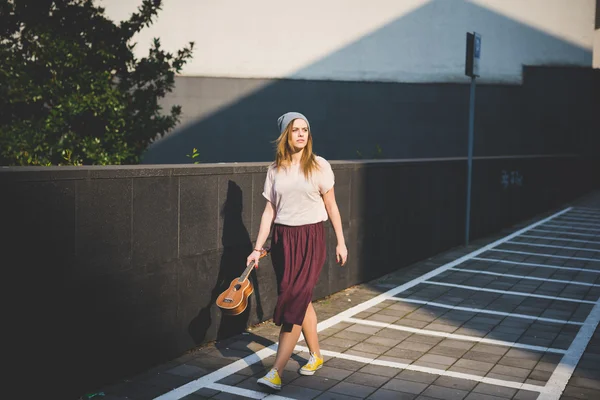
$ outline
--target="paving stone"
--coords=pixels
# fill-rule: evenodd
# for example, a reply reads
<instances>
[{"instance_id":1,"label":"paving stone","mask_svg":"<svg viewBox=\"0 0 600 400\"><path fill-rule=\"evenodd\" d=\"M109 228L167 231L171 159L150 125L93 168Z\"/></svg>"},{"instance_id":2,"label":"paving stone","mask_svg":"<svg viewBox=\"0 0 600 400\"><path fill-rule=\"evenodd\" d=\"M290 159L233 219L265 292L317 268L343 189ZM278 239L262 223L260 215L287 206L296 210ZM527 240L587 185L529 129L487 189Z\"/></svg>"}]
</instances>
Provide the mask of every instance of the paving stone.
<instances>
[{"instance_id":1,"label":"paving stone","mask_svg":"<svg viewBox=\"0 0 600 400\"><path fill-rule=\"evenodd\" d=\"M506 375L521 378L526 378L531 374L531 370L523 368L514 367L510 367L502 365L497 365L489 372L496 374Z\"/></svg>"},{"instance_id":2,"label":"paving stone","mask_svg":"<svg viewBox=\"0 0 600 400\"><path fill-rule=\"evenodd\" d=\"M596 399L600 398L600 391L595 390L591 389L572 386L567 386L563 394L564 396L568 396L579 399Z\"/></svg>"},{"instance_id":3,"label":"paving stone","mask_svg":"<svg viewBox=\"0 0 600 400\"><path fill-rule=\"evenodd\" d=\"M396 376L399 380L403 380L421 383L430 384L434 382L440 375L429 374L417 371L408 370L404 370Z\"/></svg>"},{"instance_id":4,"label":"paving stone","mask_svg":"<svg viewBox=\"0 0 600 400\"><path fill-rule=\"evenodd\" d=\"M357 372L389 378L396 376L401 370L394 368L383 366L369 364L357 371Z\"/></svg>"},{"instance_id":5,"label":"paving stone","mask_svg":"<svg viewBox=\"0 0 600 400\"><path fill-rule=\"evenodd\" d=\"M444 376L440 376L434 383L435 385L440 386L467 391L471 391L477 384L477 382L468 380L460 379Z\"/></svg>"},{"instance_id":6,"label":"paving stone","mask_svg":"<svg viewBox=\"0 0 600 400\"><path fill-rule=\"evenodd\" d=\"M517 390L512 388L495 385L488 384L484 383L478 383L472 391L475 392L495 396L511 399L517 392Z\"/></svg>"},{"instance_id":7,"label":"paving stone","mask_svg":"<svg viewBox=\"0 0 600 400\"><path fill-rule=\"evenodd\" d=\"M506 398L489 395L480 393L472 392L464 399L467 400L505 400Z\"/></svg>"},{"instance_id":8,"label":"paving stone","mask_svg":"<svg viewBox=\"0 0 600 400\"><path fill-rule=\"evenodd\" d=\"M439 341L439 346L441 346L451 348L463 349L468 350L475 346L475 342L464 341L458 340L449 339L445 339L440 342Z\"/></svg>"},{"instance_id":9,"label":"paving stone","mask_svg":"<svg viewBox=\"0 0 600 400\"><path fill-rule=\"evenodd\" d=\"M337 358L333 358L325 362L326 366L350 371L356 371L364 366L365 364L354 361ZM335 380L337 378L331 377Z\"/></svg>"},{"instance_id":10,"label":"paving stone","mask_svg":"<svg viewBox=\"0 0 600 400\"><path fill-rule=\"evenodd\" d=\"M377 360L384 361L388 361L393 363L402 364L407 364L407 365L411 364L414 360L394 357L384 355L377 357Z\"/></svg>"},{"instance_id":11,"label":"paving stone","mask_svg":"<svg viewBox=\"0 0 600 400\"><path fill-rule=\"evenodd\" d=\"M389 350L392 346L383 346L362 342L352 347L352 350L368 353L371 353L376 355L380 355L384 353Z\"/></svg>"},{"instance_id":12,"label":"paving stone","mask_svg":"<svg viewBox=\"0 0 600 400\"><path fill-rule=\"evenodd\" d=\"M482 338L485 337L490 329L486 328L480 329L481 328L467 327L464 326L454 332L454 334L467 336L480 337Z\"/></svg>"},{"instance_id":13,"label":"paving stone","mask_svg":"<svg viewBox=\"0 0 600 400\"><path fill-rule=\"evenodd\" d=\"M528 378L528 379L525 380L524 383L533 385L543 387L546 385L547 381L536 380Z\"/></svg>"},{"instance_id":14,"label":"paving stone","mask_svg":"<svg viewBox=\"0 0 600 400\"><path fill-rule=\"evenodd\" d=\"M419 351L415 351L396 347L382 354L386 356L398 358L411 360L415 360L419 358L426 353Z\"/></svg>"},{"instance_id":15,"label":"paving stone","mask_svg":"<svg viewBox=\"0 0 600 400\"><path fill-rule=\"evenodd\" d=\"M541 395L537 392L533 392L526 390L519 390L513 399L514 400L535 400Z\"/></svg>"},{"instance_id":16,"label":"paving stone","mask_svg":"<svg viewBox=\"0 0 600 400\"><path fill-rule=\"evenodd\" d=\"M235 385L248 378L249 377L239 374L232 374L218 381L218 383L235 386Z\"/></svg>"},{"instance_id":17,"label":"paving stone","mask_svg":"<svg viewBox=\"0 0 600 400\"><path fill-rule=\"evenodd\" d=\"M301 399L313 399L322 393L321 391L312 389L310 388L293 385L283 385L282 389L278 393L279 396L285 397Z\"/></svg>"},{"instance_id":18,"label":"paving stone","mask_svg":"<svg viewBox=\"0 0 600 400\"><path fill-rule=\"evenodd\" d=\"M419 306L400 302L393 302L392 304L388 306L388 309L395 310L405 311L408 312L412 312L419 308Z\"/></svg>"},{"instance_id":19,"label":"paving stone","mask_svg":"<svg viewBox=\"0 0 600 400\"><path fill-rule=\"evenodd\" d=\"M397 330L389 329L383 329L375 334L375 336L380 337L401 340L405 339L413 335L414 334L412 334L408 332L402 332Z\"/></svg>"},{"instance_id":20,"label":"paving stone","mask_svg":"<svg viewBox=\"0 0 600 400\"><path fill-rule=\"evenodd\" d=\"M418 359L420 360L418 361L445 365L446 367L454 364L457 360L457 358L433 354L427 354Z\"/></svg>"},{"instance_id":21,"label":"paving stone","mask_svg":"<svg viewBox=\"0 0 600 400\"><path fill-rule=\"evenodd\" d=\"M470 349L473 351L485 353L488 353L501 356L506 354L507 353L509 349L505 347L497 346L482 344L477 344Z\"/></svg>"},{"instance_id":22,"label":"paving stone","mask_svg":"<svg viewBox=\"0 0 600 400\"><path fill-rule=\"evenodd\" d=\"M387 323L393 323L399 320L400 319L398 316L394 316L377 313L377 314L370 315L367 319L373 321L375 321Z\"/></svg>"},{"instance_id":23,"label":"paving stone","mask_svg":"<svg viewBox=\"0 0 600 400\"><path fill-rule=\"evenodd\" d=\"M327 345L326 343L326 349L322 349L325 350L326 350L339 353L343 353L348 350L350 349L346 347L340 347L332 345L328 343ZM323 356L325 360L328 356Z\"/></svg>"},{"instance_id":24,"label":"paving stone","mask_svg":"<svg viewBox=\"0 0 600 400\"><path fill-rule=\"evenodd\" d=\"M543 383L547 382L550 377L553 373L546 371L536 370L534 369L528 377L528 378L533 380L542 381Z\"/></svg>"},{"instance_id":25,"label":"paving stone","mask_svg":"<svg viewBox=\"0 0 600 400\"><path fill-rule=\"evenodd\" d=\"M510 375L498 374L499 373L489 372L486 376L486 377L494 379L517 382L524 383L526 379L527 378L518 377Z\"/></svg>"},{"instance_id":26,"label":"paving stone","mask_svg":"<svg viewBox=\"0 0 600 400\"><path fill-rule=\"evenodd\" d=\"M333 335L333 338L337 338L350 340L358 342L364 341L366 339L372 336L371 334L367 334L348 331L347 330L343 330Z\"/></svg>"},{"instance_id":27,"label":"paving stone","mask_svg":"<svg viewBox=\"0 0 600 400\"><path fill-rule=\"evenodd\" d=\"M336 337L331 337L321 341L321 342L325 349L327 346L332 345L339 347L350 348L358 344L360 342L356 340L344 339Z\"/></svg>"},{"instance_id":28,"label":"paving stone","mask_svg":"<svg viewBox=\"0 0 600 400\"><path fill-rule=\"evenodd\" d=\"M428 387L428 383L421 383L417 382L398 379L393 379L388 382L382 387L384 389L413 394L417 395L424 391Z\"/></svg>"},{"instance_id":29,"label":"paving stone","mask_svg":"<svg viewBox=\"0 0 600 400\"><path fill-rule=\"evenodd\" d=\"M368 362L372 362L371 361L379 356L378 354L368 353L352 350L354 349L350 349L346 351L345 350L344 354L349 355L360 357L364 359L365 359L364 363Z\"/></svg>"},{"instance_id":30,"label":"paving stone","mask_svg":"<svg viewBox=\"0 0 600 400\"><path fill-rule=\"evenodd\" d=\"M453 365L447 370L449 371L466 374L469 375L481 376L481 377L485 376L487 372L479 370L475 370L459 367L455 365Z\"/></svg>"},{"instance_id":31,"label":"paving stone","mask_svg":"<svg viewBox=\"0 0 600 400\"><path fill-rule=\"evenodd\" d=\"M416 342L429 344L436 345L441 342L443 338L431 336L416 334L412 334L408 339L407 341L412 342Z\"/></svg>"},{"instance_id":32,"label":"paving stone","mask_svg":"<svg viewBox=\"0 0 600 400\"><path fill-rule=\"evenodd\" d=\"M517 358L536 361L540 360L543 354L542 353L528 350L520 349L515 349L513 348L508 351L505 355L506 357Z\"/></svg>"},{"instance_id":33,"label":"paving stone","mask_svg":"<svg viewBox=\"0 0 600 400\"><path fill-rule=\"evenodd\" d=\"M463 356L467 351L467 350L462 349L450 348L437 345L429 351L429 354L434 354L452 357L457 358L457 359Z\"/></svg>"},{"instance_id":34,"label":"paving stone","mask_svg":"<svg viewBox=\"0 0 600 400\"><path fill-rule=\"evenodd\" d=\"M386 346L390 348L395 346L402 342L402 339L393 339L376 336L371 336L364 340L365 344L366 343L378 345L382 346Z\"/></svg>"},{"instance_id":35,"label":"paving stone","mask_svg":"<svg viewBox=\"0 0 600 400\"><path fill-rule=\"evenodd\" d=\"M455 331L459 328L458 326L454 326L447 324L443 324L436 322L426 325L425 329L441 332L451 333Z\"/></svg>"},{"instance_id":36,"label":"paving stone","mask_svg":"<svg viewBox=\"0 0 600 400\"><path fill-rule=\"evenodd\" d=\"M361 319L365 319L373 314L373 312L364 311L352 316L355 318Z\"/></svg>"},{"instance_id":37,"label":"paving stone","mask_svg":"<svg viewBox=\"0 0 600 400\"><path fill-rule=\"evenodd\" d=\"M493 363L477 361L464 359L459 359L454 365L454 366L462 368L486 372L491 370L495 366Z\"/></svg>"},{"instance_id":38,"label":"paving stone","mask_svg":"<svg viewBox=\"0 0 600 400\"><path fill-rule=\"evenodd\" d=\"M446 388L441 386L431 385L423 392L423 395L432 397L437 399L450 400L462 400L467 396L469 392L464 390L452 389Z\"/></svg>"},{"instance_id":39,"label":"paving stone","mask_svg":"<svg viewBox=\"0 0 600 400\"><path fill-rule=\"evenodd\" d=\"M351 396L353 395L362 398L366 397L375 391L375 388L368 386L360 385L352 383L345 382L341 382L336 385L328 391L332 392Z\"/></svg>"},{"instance_id":40,"label":"paving stone","mask_svg":"<svg viewBox=\"0 0 600 400\"><path fill-rule=\"evenodd\" d=\"M346 369L337 368L329 366L329 362L335 361L333 360L328 362L320 369L315 373L321 378L326 378L340 381L344 379L348 376L353 372Z\"/></svg>"},{"instance_id":41,"label":"paving stone","mask_svg":"<svg viewBox=\"0 0 600 400\"><path fill-rule=\"evenodd\" d=\"M314 399L316 400L342 400L351 399L349 400L356 399L361 399L358 397L350 396L346 394L335 393L331 392L325 392Z\"/></svg>"},{"instance_id":42,"label":"paving stone","mask_svg":"<svg viewBox=\"0 0 600 400\"><path fill-rule=\"evenodd\" d=\"M396 317L397 319L401 318L405 316L410 313L407 311L395 309L387 308L386 309L379 311L378 314L382 315L386 315Z\"/></svg>"},{"instance_id":43,"label":"paving stone","mask_svg":"<svg viewBox=\"0 0 600 400\"><path fill-rule=\"evenodd\" d=\"M600 375L598 375L597 379L590 379L576 376L572 377L570 381L569 380L569 385L577 387L580 387L589 389L598 390L600 391Z\"/></svg>"},{"instance_id":44,"label":"paving stone","mask_svg":"<svg viewBox=\"0 0 600 400\"><path fill-rule=\"evenodd\" d=\"M505 356L506 357L501 358L497 363L501 365L512 367L520 367L529 369L533 369L537 364L538 362L533 360L529 360L518 358L509 357Z\"/></svg>"},{"instance_id":45,"label":"paving stone","mask_svg":"<svg viewBox=\"0 0 600 400\"><path fill-rule=\"evenodd\" d=\"M305 387L320 391L325 391L329 389L340 382L339 380L331 379L323 376L319 373L312 376L300 376L292 382L296 386Z\"/></svg>"},{"instance_id":46,"label":"paving stone","mask_svg":"<svg viewBox=\"0 0 600 400\"><path fill-rule=\"evenodd\" d=\"M400 344L394 347L396 348L407 349L422 352L426 352L435 346L432 344L430 344L419 342L412 341L410 338L404 341Z\"/></svg>"},{"instance_id":47,"label":"paving stone","mask_svg":"<svg viewBox=\"0 0 600 400\"><path fill-rule=\"evenodd\" d=\"M358 384L366 386L371 386L377 388L381 386L387 382L390 378L383 376L379 376L365 373L358 371L348 377L343 381Z\"/></svg>"},{"instance_id":48,"label":"paving stone","mask_svg":"<svg viewBox=\"0 0 600 400\"><path fill-rule=\"evenodd\" d=\"M422 329L430 323L428 322L412 319L404 318L396 322L397 325L409 327L418 329Z\"/></svg>"},{"instance_id":49,"label":"paving stone","mask_svg":"<svg viewBox=\"0 0 600 400\"><path fill-rule=\"evenodd\" d=\"M385 389L379 389L371 394L368 398L368 400L412 400L416 398L416 396L412 394L399 392L391 390Z\"/></svg>"},{"instance_id":50,"label":"paving stone","mask_svg":"<svg viewBox=\"0 0 600 400\"><path fill-rule=\"evenodd\" d=\"M361 333L369 335L372 335L376 333L382 329L382 328L357 324L345 329L347 331Z\"/></svg>"}]
</instances>

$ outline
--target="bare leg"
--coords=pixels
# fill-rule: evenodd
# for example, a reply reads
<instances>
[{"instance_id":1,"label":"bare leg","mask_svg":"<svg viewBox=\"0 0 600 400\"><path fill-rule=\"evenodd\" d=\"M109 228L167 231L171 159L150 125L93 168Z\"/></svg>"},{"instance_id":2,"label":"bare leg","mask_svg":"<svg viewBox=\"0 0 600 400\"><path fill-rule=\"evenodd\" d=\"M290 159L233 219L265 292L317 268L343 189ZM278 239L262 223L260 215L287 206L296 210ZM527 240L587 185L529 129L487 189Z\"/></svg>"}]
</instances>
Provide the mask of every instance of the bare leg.
<instances>
[{"instance_id":1,"label":"bare leg","mask_svg":"<svg viewBox=\"0 0 600 400\"><path fill-rule=\"evenodd\" d=\"M297 343L302 329L301 325L282 325L279 337L279 341L275 363L273 367L277 369L280 376L282 376L285 366L290 358Z\"/></svg>"},{"instance_id":2,"label":"bare leg","mask_svg":"<svg viewBox=\"0 0 600 400\"><path fill-rule=\"evenodd\" d=\"M315 354L317 357L321 358L320 350L317 331L317 316L312 303L309 303L302 326L302 332L304 336L306 342L311 353Z\"/></svg>"}]
</instances>

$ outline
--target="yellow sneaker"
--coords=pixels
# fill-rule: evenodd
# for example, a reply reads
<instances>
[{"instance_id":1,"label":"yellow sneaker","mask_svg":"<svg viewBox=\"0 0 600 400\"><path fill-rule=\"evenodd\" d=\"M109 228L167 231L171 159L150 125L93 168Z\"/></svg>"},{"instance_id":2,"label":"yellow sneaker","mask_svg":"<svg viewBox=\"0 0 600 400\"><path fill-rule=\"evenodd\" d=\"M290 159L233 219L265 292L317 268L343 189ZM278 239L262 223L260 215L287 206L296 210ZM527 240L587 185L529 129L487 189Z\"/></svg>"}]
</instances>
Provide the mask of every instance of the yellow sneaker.
<instances>
[{"instance_id":1,"label":"yellow sneaker","mask_svg":"<svg viewBox=\"0 0 600 400\"><path fill-rule=\"evenodd\" d=\"M281 390L281 384L282 382L277 370L278 369L271 369L265 376L257 380L257 383L264 386L277 390Z\"/></svg>"},{"instance_id":2,"label":"yellow sneaker","mask_svg":"<svg viewBox=\"0 0 600 400\"><path fill-rule=\"evenodd\" d=\"M304 375L312 375L319 369L323 366L323 358L321 358L317 357L314 353L310 353L310 357L308 363L303 366L299 371L299 374Z\"/></svg>"}]
</instances>

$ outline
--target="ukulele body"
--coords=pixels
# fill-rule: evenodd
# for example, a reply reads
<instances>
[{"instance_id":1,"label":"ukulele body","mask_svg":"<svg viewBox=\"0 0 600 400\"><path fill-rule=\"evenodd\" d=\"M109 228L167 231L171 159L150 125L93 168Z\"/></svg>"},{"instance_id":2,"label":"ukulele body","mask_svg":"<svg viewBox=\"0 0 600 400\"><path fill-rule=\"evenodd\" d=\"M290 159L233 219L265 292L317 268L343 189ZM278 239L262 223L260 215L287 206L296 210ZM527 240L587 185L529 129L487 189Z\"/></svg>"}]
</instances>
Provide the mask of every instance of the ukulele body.
<instances>
[{"instance_id":1,"label":"ukulele body","mask_svg":"<svg viewBox=\"0 0 600 400\"><path fill-rule=\"evenodd\" d=\"M243 313L247 308L249 296L253 293L253 286L249 279L250 274L255 264L252 260L246 267L246 268L240 277L233 279L228 289L221 293L216 300L216 304L222 311L224 315L229 315L234 316ZM271 249L261 249L259 258L265 257Z\"/></svg>"},{"instance_id":2,"label":"ukulele body","mask_svg":"<svg viewBox=\"0 0 600 400\"><path fill-rule=\"evenodd\" d=\"M217 299L216 303L225 315L239 315L247 308L249 296L253 293L253 286L249 279L246 279L240 283L239 278L235 278L231 283L228 289L223 292Z\"/></svg>"}]
</instances>

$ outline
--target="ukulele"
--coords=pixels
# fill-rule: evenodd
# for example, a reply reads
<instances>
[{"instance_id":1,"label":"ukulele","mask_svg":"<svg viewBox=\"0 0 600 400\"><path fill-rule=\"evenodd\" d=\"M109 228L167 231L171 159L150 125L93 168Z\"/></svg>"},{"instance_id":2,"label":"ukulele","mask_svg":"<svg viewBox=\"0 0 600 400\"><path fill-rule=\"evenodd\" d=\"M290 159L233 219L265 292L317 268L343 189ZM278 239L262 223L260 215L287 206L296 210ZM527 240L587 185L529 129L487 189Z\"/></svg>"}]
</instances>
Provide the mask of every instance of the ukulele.
<instances>
[{"instance_id":1,"label":"ukulele","mask_svg":"<svg viewBox=\"0 0 600 400\"><path fill-rule=\"evenodd\" d=\"M240 277L234 279L230 284L229 288L224 291L216 300L216 304L222 311L225 315L239 315L246 310L248 303L248 298L253 292L253 286L248 277L254 266L254 261L252 261L246 268ZM261 250L260 258L265 257L269 251L268 249Z\"/></svg>"}]
</instances>

